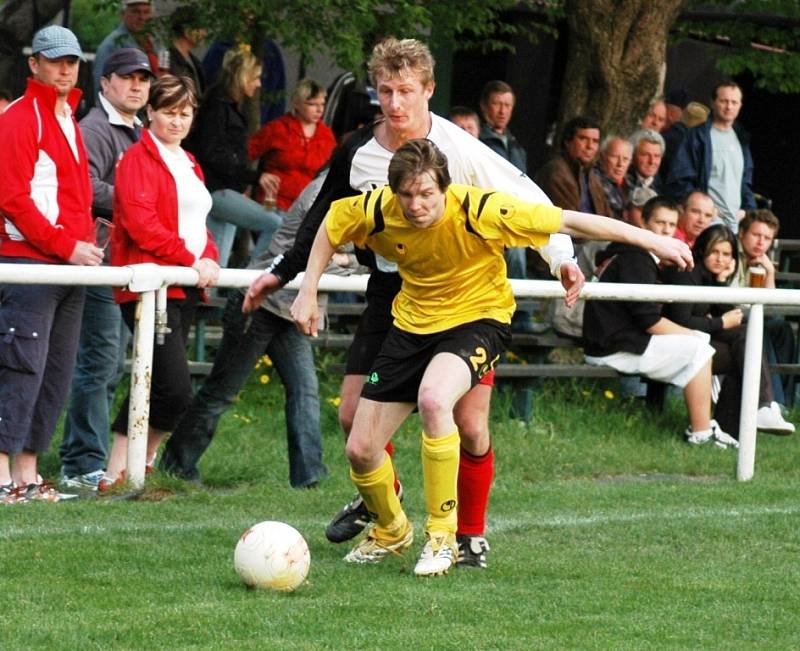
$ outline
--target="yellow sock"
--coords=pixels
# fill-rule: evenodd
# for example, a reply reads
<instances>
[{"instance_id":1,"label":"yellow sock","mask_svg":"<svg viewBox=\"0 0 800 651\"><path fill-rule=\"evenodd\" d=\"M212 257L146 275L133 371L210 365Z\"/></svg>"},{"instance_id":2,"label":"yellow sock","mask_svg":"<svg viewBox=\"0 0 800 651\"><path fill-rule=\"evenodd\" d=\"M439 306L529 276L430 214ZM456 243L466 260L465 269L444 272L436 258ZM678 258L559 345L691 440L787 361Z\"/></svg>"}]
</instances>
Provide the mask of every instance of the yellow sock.
<instances>
[{"instance_id":1,"label":"yellow sock","mask_svg":"<svg viewBox=\"0 0 800 651\"><path fill-rule=\"evenodd\" d=\"M428 532L436 531L455 534L457 527L457 480L459 463L460 441L458 431L456 430L450 434L440 438L432 438L422 432L422 461L426 506L429 513L426 528Z\"/></svg>"},{"instance_id":2,"label":"yellow sock","mask_svg":"<svg viewBox=\"0 0 800 651\"><path fill-rule=\"evenodd\" d=\"M360 493L368 510L372 516L377 528L384 538L394 538L402 534L406 528L407 519L403 511L398 497L394 489L394 472L391 459L385 452L382 464L375 470L362 474L350 469L350 476Z\"/></svg>"}]
</instances>

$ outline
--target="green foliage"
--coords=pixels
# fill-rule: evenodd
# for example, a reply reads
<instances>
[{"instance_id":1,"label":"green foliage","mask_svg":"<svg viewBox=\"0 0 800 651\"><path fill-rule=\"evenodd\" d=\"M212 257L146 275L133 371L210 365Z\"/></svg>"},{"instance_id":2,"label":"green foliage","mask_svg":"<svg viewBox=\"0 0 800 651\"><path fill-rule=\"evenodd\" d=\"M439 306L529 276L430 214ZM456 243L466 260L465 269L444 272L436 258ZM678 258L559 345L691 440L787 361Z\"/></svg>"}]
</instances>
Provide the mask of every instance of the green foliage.
<instances>
[{"instance_id":1,"label":"green foliage","mask_svg":"<svg viewBox=\"0 0 800 651\"><path fill-rule=\"evenodd\" d=\"M71 7L70 27L75 33L84 50L94 52L106 35L116 28L120 20L119 2L98 4L97 0L72 0Z\"/></svg>"},{"instance_id":2,"label":"green foliage","mask_svg":"<svg viewBox=\"0 0 800 651\"><path fill-rule=\"evenodd\" d=\"M689 15L676 23L672 33L673 39L692 38L719 44L716 63L719 70L729 76L748 74L753 76L756 86L773 92L788 93L800 93L800 4L793 0L755 0L733 3L723 0L715 0L692 3L700 10L716 6L725 10L730 18L723 20L710 20L701 13Z\"/></svg>"}]
</instances>

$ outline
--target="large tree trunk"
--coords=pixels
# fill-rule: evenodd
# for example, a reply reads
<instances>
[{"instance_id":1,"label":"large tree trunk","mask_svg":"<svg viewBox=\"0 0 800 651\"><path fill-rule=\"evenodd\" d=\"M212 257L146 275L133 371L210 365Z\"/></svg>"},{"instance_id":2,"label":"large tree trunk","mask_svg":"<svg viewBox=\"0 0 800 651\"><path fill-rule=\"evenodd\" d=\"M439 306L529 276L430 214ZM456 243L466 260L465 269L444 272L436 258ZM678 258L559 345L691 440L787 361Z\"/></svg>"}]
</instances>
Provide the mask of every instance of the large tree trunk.
<instances>
[{"instance_id":1,"label":"large tree trunk","mask_svg":"<svg viewBox=\"0 0 800 651\"><path fill-rule=\"evenodd\" d=\"M21 91L20 80L24 81L26 68L22 48L31 44L32 38L37 29L51 20L65 5L65 0L38 0L34 3L30 0L9 0L0 4L0 85L16 93Z\"/></svg>"},{"instance_id":2,"label":"large tree trunk","mask_svg":"<svg viewBox=\"0 0 800 651\"><path fill-rule=\"evenodd\" d=\"M666 52L667 33L688 0L567 0L566 9L569 34L569 49L559 113L563 123L579 114L597 119L604 133L629 134L647 111L649 104L661 89Z\"/></svg>"}]
</instances>

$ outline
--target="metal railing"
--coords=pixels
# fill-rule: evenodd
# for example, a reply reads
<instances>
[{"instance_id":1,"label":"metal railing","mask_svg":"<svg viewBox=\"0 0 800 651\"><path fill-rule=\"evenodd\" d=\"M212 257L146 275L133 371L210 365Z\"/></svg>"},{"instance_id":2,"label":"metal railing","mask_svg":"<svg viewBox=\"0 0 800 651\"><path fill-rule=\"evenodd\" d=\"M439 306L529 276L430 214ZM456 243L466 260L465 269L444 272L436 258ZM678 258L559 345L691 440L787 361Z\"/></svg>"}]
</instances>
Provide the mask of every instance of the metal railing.
<instances>
[{"instance_id":1,"label":"metal railing","mask_svg":"<svg viewBox=\"0 0 800 651\"><path fill-rule=\"evenodd\" d=\"M73 285L125 287L140 294L133 343L128 441L127 478L135 489L144 487L148 427L150 382L154 341L157 335L156 323L165 324L166 287L170 285L195 286L199 277L192 268L159 266L154 264L133 265L126 267L82 267L67 265L36 265L0 264L0 283ZM756 438L756 421L761 365L764 305L800 306L800 290L696 287L592 282L585 284L580 297L590 300L624 300L628 301L751 304L747 331L741 407L737 478L741 481L751 480L754 474ZM557 281L510 280L515 295L519 298L563 298L564 290ZM320 291L342 291L363 292L366 288L367 276L352 276L346 277L323 275L320 284ZM217 286L231 288L246 287L262 272L255 270L222 269ZM286 287L298 288L302 275Z\"/></svg>"}]
</instances>

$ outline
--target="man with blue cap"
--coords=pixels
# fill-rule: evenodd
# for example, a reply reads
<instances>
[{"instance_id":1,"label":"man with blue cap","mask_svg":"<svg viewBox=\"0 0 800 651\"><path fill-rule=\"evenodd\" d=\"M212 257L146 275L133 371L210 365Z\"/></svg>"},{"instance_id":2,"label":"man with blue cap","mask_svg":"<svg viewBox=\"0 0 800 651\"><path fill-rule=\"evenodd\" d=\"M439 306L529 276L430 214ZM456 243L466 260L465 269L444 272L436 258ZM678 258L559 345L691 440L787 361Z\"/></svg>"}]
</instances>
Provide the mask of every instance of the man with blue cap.
<instances>
[{"instance_id":1,"label":"man with blue cap","mask_svg":"<svg viewBox=\"0 0 800 651\"><path fill-rule=\"evenodd\" d=\"M75 35L67 29L53 24L35 33L28 64L32 74L23 96L8 107L0 119L0 151L13 152L14 164L4 166L4 180L0 187L0 264L54 264L99 265L104 254L93 242L93 226L91 214L92 191L84 142L73 114L82 94L76 87L82 51ZM0 502L56 501L64 497L38 476L37 457L48 449L58 418L65 401L74 366L84 300L84 287L72 285L25 285L0 283Z\"/></svg>"}]
</instances>

